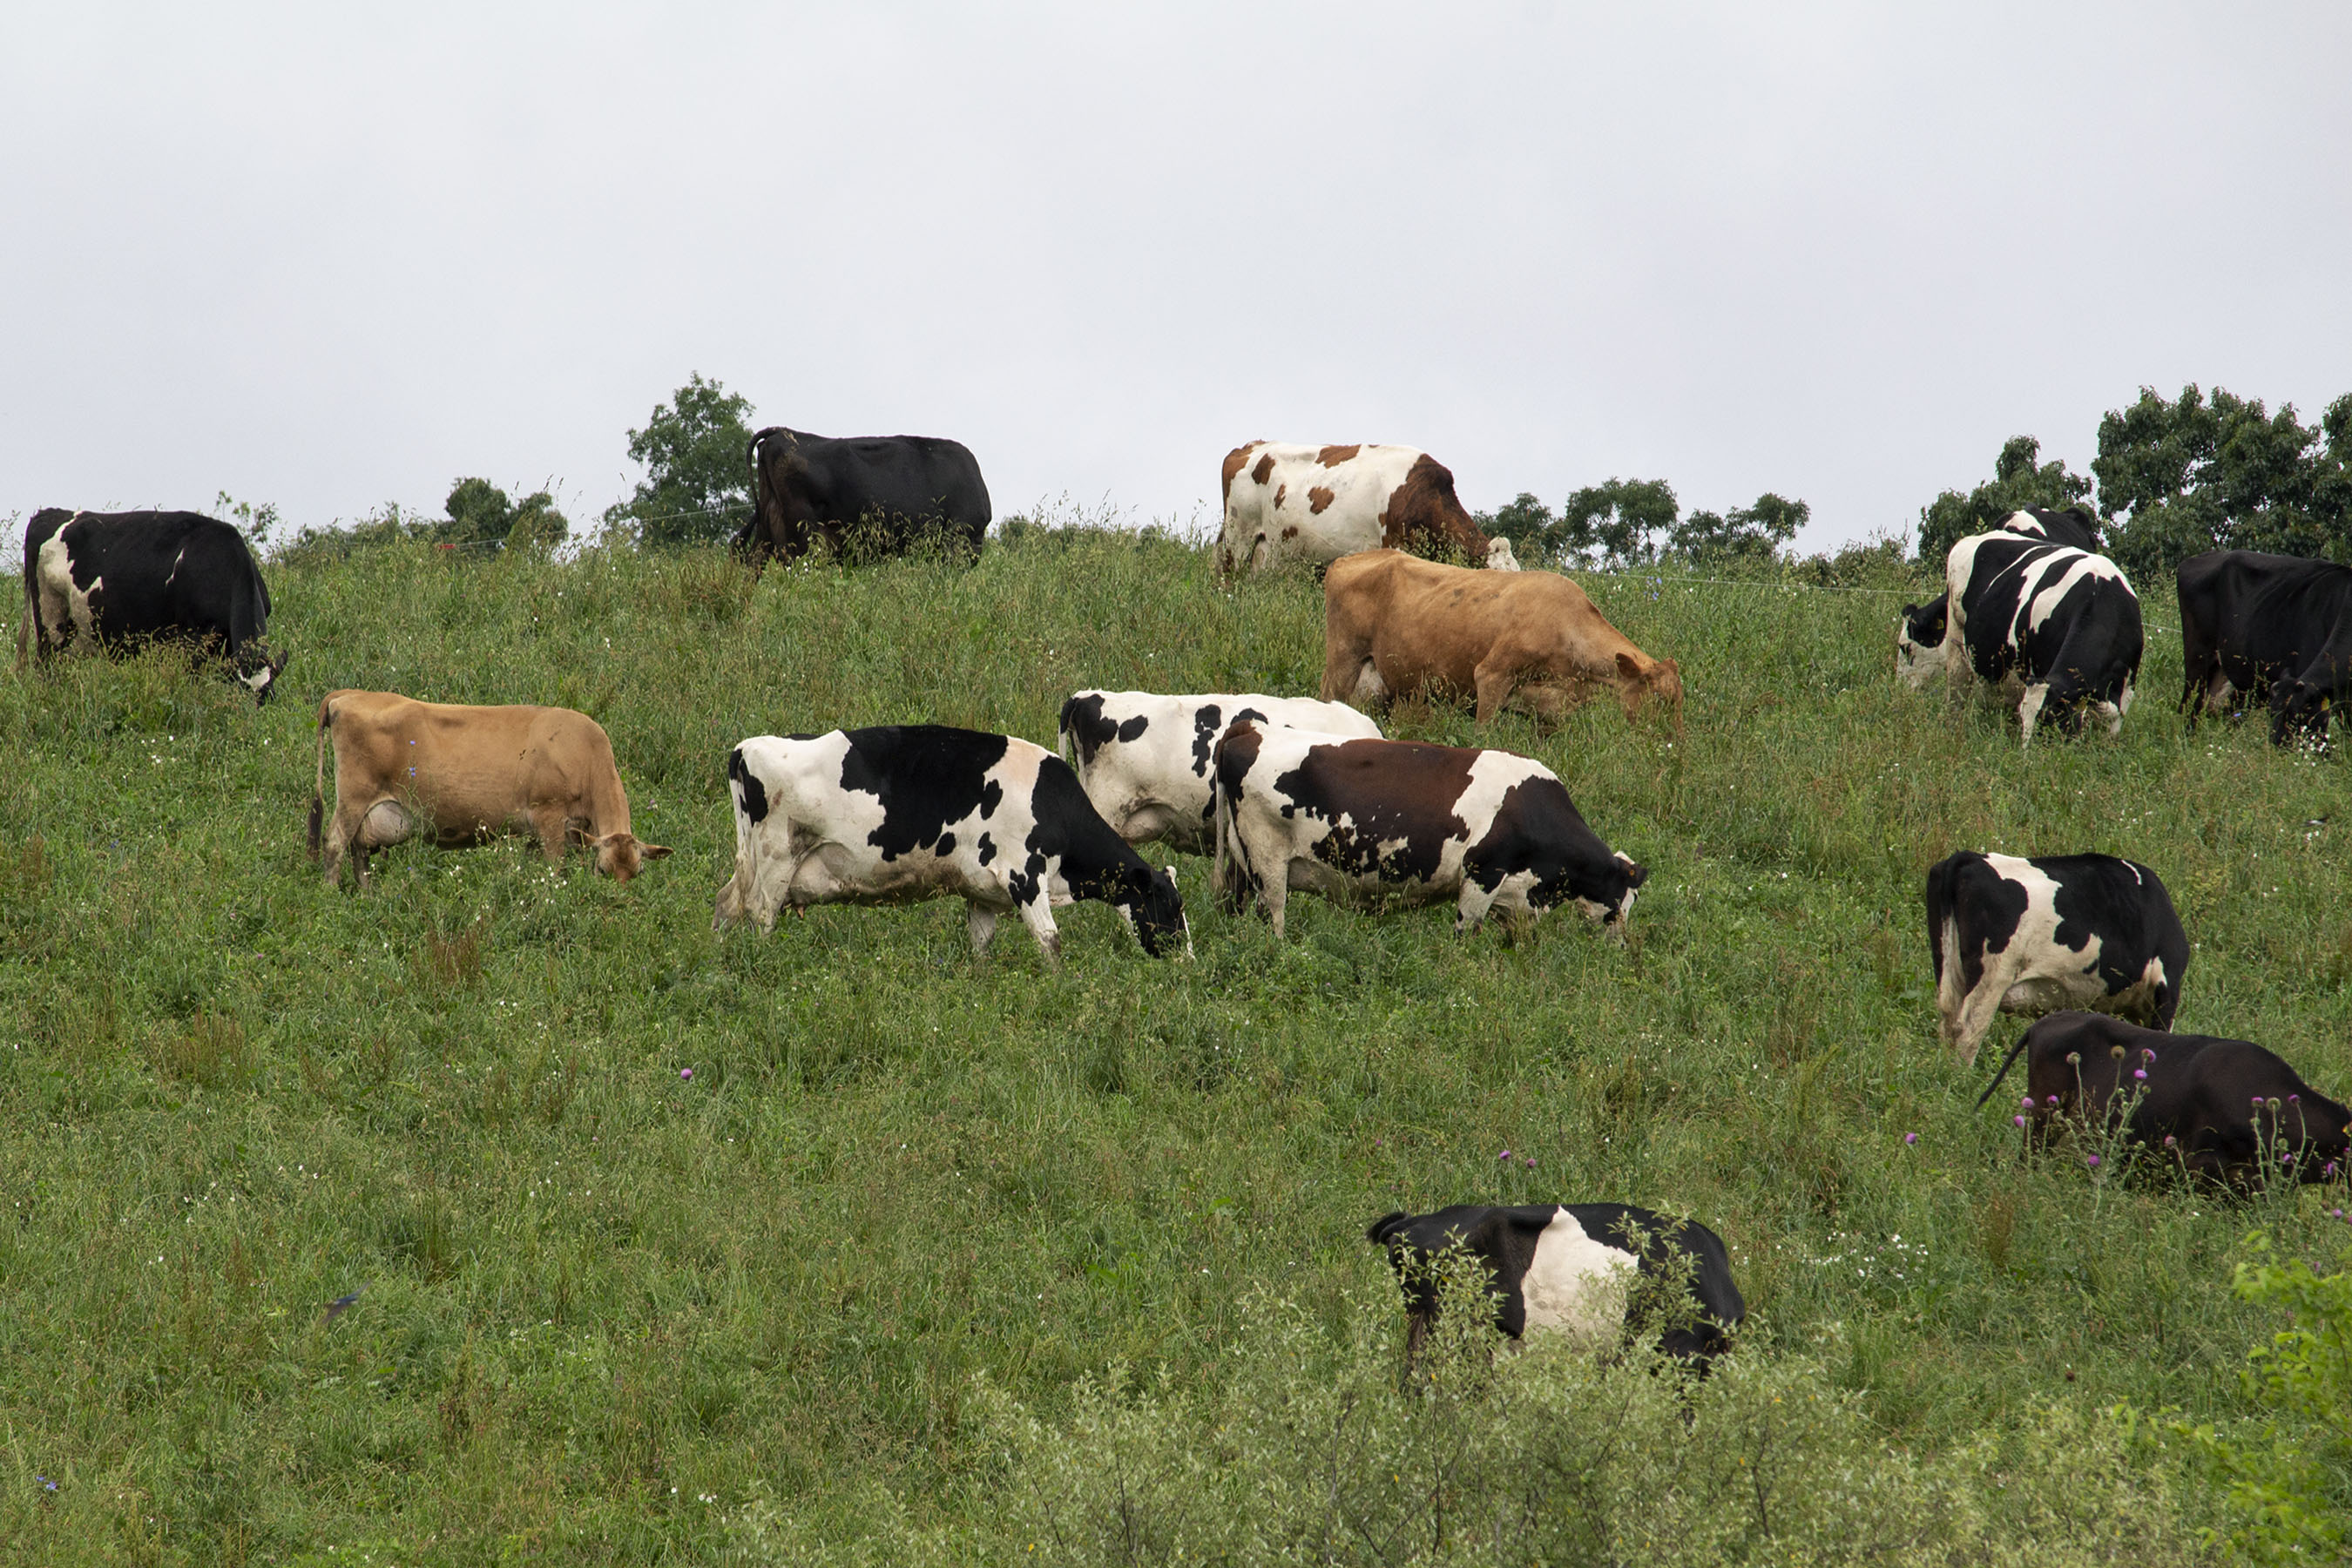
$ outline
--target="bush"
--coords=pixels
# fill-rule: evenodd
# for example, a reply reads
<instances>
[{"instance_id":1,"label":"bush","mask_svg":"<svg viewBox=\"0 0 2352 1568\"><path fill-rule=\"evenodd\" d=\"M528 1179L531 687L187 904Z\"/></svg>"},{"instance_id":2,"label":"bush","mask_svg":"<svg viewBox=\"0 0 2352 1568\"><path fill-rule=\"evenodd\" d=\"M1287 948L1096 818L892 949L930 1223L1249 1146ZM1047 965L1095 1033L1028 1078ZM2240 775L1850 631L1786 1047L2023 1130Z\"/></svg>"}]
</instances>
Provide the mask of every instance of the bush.
<instances>
[{"instance_id":1,"label":"bush","mask_svg":"<svg viewBox=\"0 0 2352 1568\"><path fill-rule=\"evenodd\" d=\"M2021 435L2007 440L1995 461L1993 478L1967 493L1947 489L1921 510L1918 527L1919 559L1939 569L1953 544L1960 539L1988 531L2015 510L2033 507L2058 509L2086 504L2093 489L2092 479L2072 473L2059 458L2038 466L2039 439Z\"/></svg>"},{"instance_id":2,"label":"bush","mask_svg":"<svg viewBox=\"0 0 2352 1568\"><path fill-rule=\"evenodd\" d=\"M751 505L749 400L695 373L667 405L656 405L644 428L628 431L628 457L646 470L631 497L604 513L608 527L628 531L640 544L669 546L723 541L738 528Z\"/></svg>"},{"instance_id":3,"label":"bush","mask_svg":"<svg viewBox=\"0 0 2352 1568\"><path fill-rule=\"evenodd\" d=\"M925 1534L897 1515L885 1531L831 1561L1097 1563L2189 1563L2202 1555L2162 1468L2141 1461L2123 1424L2045 1407L2021 1449L1982 1440L1924 1460L1891 1448L1815 1362L1757 1342L1719 1360L1706 1380L1635 1351L1605 1355L1554 1340L1516 1355L1501 1349L1467 1279L1456 1273L1419 1367L1405 1374L1393 1346L1402 1314L1386 1289L1349 1299L1335 1326L1295 1300L1253 1297L1221 1389L1198 1394L1116 1367L1078 1385L1067 1420L1049 1424L986 1385L974 1399L997 1460L991 1497L967 1513L985 1524ZM828 1552L771 1501L758 1501L735 1517L736 1543L757 1561L827 1561Z\"/></svg>"}]
</instances>

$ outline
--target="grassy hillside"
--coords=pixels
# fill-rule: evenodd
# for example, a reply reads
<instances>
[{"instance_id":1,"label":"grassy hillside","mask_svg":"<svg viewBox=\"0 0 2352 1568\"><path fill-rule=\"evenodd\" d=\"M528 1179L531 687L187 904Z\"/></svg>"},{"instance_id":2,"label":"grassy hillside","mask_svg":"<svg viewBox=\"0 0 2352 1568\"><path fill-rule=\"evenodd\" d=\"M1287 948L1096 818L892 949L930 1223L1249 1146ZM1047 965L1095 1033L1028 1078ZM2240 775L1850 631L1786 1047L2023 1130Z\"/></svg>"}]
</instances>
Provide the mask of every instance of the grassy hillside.
<instances>
[{"instance_id":1,"label":"grassy hillside","mask_svg":"<svg viewBox=\"0 0 2352 1568\"><path fill-rule=\"evenodd\" d=\"M1557 732L1401 709L1393 733L1523 750L1556 768L1601 837L1654 868L1622 947L1570 917L1455 942L1445 909L1374 917L1295 899L1288 942L1210 908L1203 860L1181 860L1197 957L1155 963L1097 905L1071 911L1058 973L1013 929L975 963L958 904L817 910L765 939L709 929L733 846L720 766L743 734L929 719L1051 739L1060 697L1076 685L1311 693L1320 668L1320 595L1301 578L1214 588L1202 552L1150 535L1034 533L966 571L924 563L744 574L713 554L463 563L404 546L274 573L273 637L295 660L268 709L159 653L0 679L0 1559L47 1563L709 1561L753 1498L845 1541L899 1503L933 1523L985 1513L993 1470L973 1379L1056 1421L1078 1376L1121 1362L1209 1391L1234 1366L1243 1300L1265 1287L1338 1326L1386 1272L1360 1230L1373 1214L1472 1199L1622 1199L1693 1212L1721 1230L1774 1353L1807 1357L1887 1441L1925 1456L2130 1402L2227 1421L2245 1413L2237 1368L2275 1324L2227 1289L2242 1237L2261 1225L2292 1255L2341 1259L2340 1190L2239 1206L2022 1159L2008 1110L1971 1101L2020 1026L2004 1019L1974 1072L1938 1054L1920 905L1921 872L1953 847L2129 853L2166 877L2196 943L2179 1026L2268 1041L2339 1097L2352 1088L2352 904L2343 765L2272 752L2257 730L2180 729L2178 639L2158 634L2123 738L2020 750L1998 714L1901 690L1891 677L1891 596L1661 579L1593 581L1601 608L1648 651L1681 658L1691 698L1680 738L1596 706ZM677 851L626 888L523 848L391 851L365 895L325 889L302 853L319 693L337 685L582 708L610 731L642 836Z\"/></svg>"}]
</instances>

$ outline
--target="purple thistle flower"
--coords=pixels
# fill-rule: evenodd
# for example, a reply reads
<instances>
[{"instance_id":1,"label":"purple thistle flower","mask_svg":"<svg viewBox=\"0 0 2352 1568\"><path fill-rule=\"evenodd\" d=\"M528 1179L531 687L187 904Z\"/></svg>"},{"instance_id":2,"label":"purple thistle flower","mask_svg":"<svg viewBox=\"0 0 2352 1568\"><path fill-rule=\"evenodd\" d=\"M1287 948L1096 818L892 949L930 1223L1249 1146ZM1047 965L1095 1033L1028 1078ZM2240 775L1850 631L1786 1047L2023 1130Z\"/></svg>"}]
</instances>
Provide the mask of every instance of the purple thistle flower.
<instances>
[{"instance_id":1,"label":"purple thistle flower","mask_svg":"<svg viewBox=\"0 0 2352 1568\"><path fill-rule=\"evenodd\" d=\"M2151 1048L2143 1047L2143 1058L2151 1064L2156 1058L2157 1053Z\"/></svg>"},{"instance_id":2,"label":"purple thistle flower","mask_svg":"<svg viewBox=\"0 0 2352 1568\"><path fill-rule=\"evenodd\" d=\"M2022 1109L2030 1110L2034 1108L2035 1100L2030 1094L2023 1097L2021 1102Z\"/></svg>"},{"instance_id":3,"label":"purple thistle flower","mask_svg":"<svg viewBox=\"0 0 2352 1568\"><path fill-rule=\"evenodd\" d=\"M2177 1140L2175 1136L2168 1134L2164 1141L2164 1147L2168 1149L2176 1147Z\"/></svg>"},{"instance_id":4,"label":"purple thistle flower","mask_svg":"<svg viewBox=\"0 0 2352 1568\"><path fill-rule=\"evenodd\" d=\"M1506 1147L1498 1155L1498 1160L1507 1163L1512 1158L1511 1152Z\"/></svg>"},{"instance_id":5,"label":"purple thistle flower","mask_svg":"<svg viewBox=\"0 0 2352 1568\"><path fill-rule=\"evenodd\" d=\"M2019 1114L2013 1117L2013 1123L2020 1128L2027 1126L2027 1118L2022 1114Z\"/></svg>"},{"instance_id":6,"label":"purple thistle flower","mask_svg":"<svg viewBox=\"0 0 2352 1568\"><path fill-rule=\"evenodd\" d=\"M1915 1131L1906 1133L1904 1141L1906 1146L1916 1145L1918 1140L1918 1134Z\"/></svg>"},{"instance_id":7,"label":"purple thistle flower","mask_svg":"<svg viewBox=\"0 0 2352 1568\"><path fill-rule=\"evenodd\" d=\"M2254 1109L2259 1110L2263 1104L2263 1096L2256 1095L2252 1098L2251 1103Z\"/></svg>"},{"instance_id":8,"label":"purple thistle flower","mask_svg":"<svg viewBox=\"0 0 2352 1568\"><path fill-rule=\"evenodd\" d=\"M2287 1103L2292 1104L2299 1103L2299 1094L2292 1093L2286 1097Z\"/></svg>"},{"instance_id":9,"label":"purple thistle flower","mask_svg":"<svg viewBox=\"0 0 2352 1568\"><path fill-rule=\"evenodd\" d=\"M2087 1166L2095 1169L2100 1165L2100 1157L2095 1153L2087 1156Z\"/></svg>"},{"instance_id":10,"label":"purple thistle flower","mask_svg":"<svg viewBox=\"0 0 2352 1568\"><path fill-rule=\"evenodd\" d=\"M691 1067L680 1068L679 1078L683 1081L690 1081L693 1077L693 1070Z\"/></svg>"},{"instance_id":11,"label":"purple thistle flower","mask_svg":"<svg viewBox=\"0 0 2352 1568\"><path fill-rule=\"evenodd\" d=\"M2047 1103L2050 1107L2054 1108L2058 1106L2060 1102L2059 1097L2055 1095L2047 1096Z\"/></svg>"},{"instance_id":12,"label":"purple thistle flower","mask_svg":"<svg viewBox=\"0 0 2352 1568\"><path fill-rule=\"evenodd\" d=\"M1532 1170L1536 1165L1537 1162L1533 1156L1524 1156L1523 1163L1525 1168Z\"/></svg>"},{"instance_id":13,"label":"purple thistle flower","mask_svg":"<svg viewBox=\"0 0 2352 1568\"><path fill-rule=\"evenodd\" d=\"M2134 1076L2135 1079L2140 1081L2146 1081L2147 1075L2146 1068L2135 1069Z\"/></svg>"}]
</instances>

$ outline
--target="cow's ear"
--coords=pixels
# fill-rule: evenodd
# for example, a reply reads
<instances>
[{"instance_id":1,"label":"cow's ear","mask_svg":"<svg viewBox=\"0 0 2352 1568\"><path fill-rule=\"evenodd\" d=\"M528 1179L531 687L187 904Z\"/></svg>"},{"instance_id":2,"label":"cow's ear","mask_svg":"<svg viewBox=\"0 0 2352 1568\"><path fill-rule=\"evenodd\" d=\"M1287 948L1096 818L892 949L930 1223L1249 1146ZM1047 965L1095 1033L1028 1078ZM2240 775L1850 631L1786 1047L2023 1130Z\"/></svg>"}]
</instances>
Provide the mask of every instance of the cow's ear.
<instances>
[{"instance_id":1,"label":"cow's ear","mask_svg":"<svg viewBox=\"0 0 2352 1568\"><path fill-rule=\"evenodd\" d=\"M642 858L648 859L657 859L669 857L672 852L670 847L639 841L639 852Z\"/></svg>"},{"instance_id":2,"label":"cow's ear","mask_svg":"<svg viewBox=\"0 0 2352 1568\"><path fill-rule=\"evenodd\" d=\"M1916 604L1906 604L1903 606L1902 613L1903 616L1907 620L1916 617L1920 610L1920 606Z\"/></svg>"},{"instance_id":3,"label":"cow's ear","mask_svg":"<svg viewBox=\"0 0 2352 1568\"><path fill-rule=\"evenodd\" d=\"M1630 653L1621 651L1615 657L1616 667L1621 677L1629 679L1637 679L1640 673L1639 667Z\"/></svg>"},{"instance_id":4,"label":"cow's ear","mask_svg":"<svg viewBox=\"0 0 2352 1568\"><path fill-rule=\"evenodd\" d=\"M1637 862L1628 861L1627 868L1629 888L1639 889L1646 881L1650 873L1648 868Z\"/></svg>"}]
</instances>

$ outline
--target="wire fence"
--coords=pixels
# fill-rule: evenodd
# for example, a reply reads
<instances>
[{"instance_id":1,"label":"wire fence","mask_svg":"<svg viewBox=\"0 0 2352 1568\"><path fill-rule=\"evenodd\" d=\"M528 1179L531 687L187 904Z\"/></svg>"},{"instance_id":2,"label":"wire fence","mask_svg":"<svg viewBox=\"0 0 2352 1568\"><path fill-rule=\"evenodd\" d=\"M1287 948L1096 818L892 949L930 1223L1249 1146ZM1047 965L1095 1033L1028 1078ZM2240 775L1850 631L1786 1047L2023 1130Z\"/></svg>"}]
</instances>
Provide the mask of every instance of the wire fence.
<instances>
[{"instance_id":1,"label":"wire fence","mask_svg":"<svg viewBox=\"0 0 2352 1568\"><path fill-rule=\"evenodd\" d=\"M1654 587L1701 585L1779 594L1858 594L1909 599L1922 589L1878 588L1849 584L1830 584L1790 580L1724 579L1693 577L1656 572L1568 568L1578 576L1599 578L1616 583L1646 584ZM2146 631L2175 637L2181 635L2179 626L2148 619L2143 604L2143 626Z\"/></svg>"}]
</instances>

